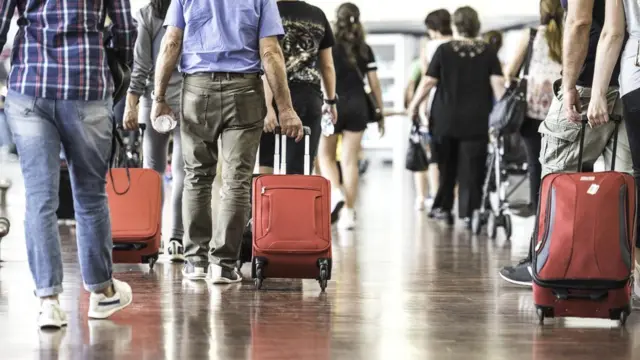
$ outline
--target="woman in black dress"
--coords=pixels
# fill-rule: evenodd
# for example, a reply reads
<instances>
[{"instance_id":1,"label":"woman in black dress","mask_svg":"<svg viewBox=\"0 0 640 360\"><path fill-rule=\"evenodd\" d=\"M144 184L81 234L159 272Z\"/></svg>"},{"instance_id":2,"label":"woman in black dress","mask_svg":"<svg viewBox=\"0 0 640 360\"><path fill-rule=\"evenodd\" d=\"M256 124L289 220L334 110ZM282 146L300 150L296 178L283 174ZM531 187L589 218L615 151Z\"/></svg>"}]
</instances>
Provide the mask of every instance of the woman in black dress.
<instances>
[{"instance_id":1,"label":"woman in black dress","mask_svg":"<svg viewBox=\"0 0 640 360\"><path fill-rule=\"evenodd\" d=\"M480 207L482 188L488 144L488 116L492 108L494 98L500 98L504 92L504 82L500 63L495 50L484 41L477 38L480 28L480 23L477 12L468 6L457 9L453 16L454 32L454 41L440 45L436 52L409 108L410 116L417 116L418 106L427 96L432 88L437 85L435 96L431 112L431 120L434 124L439 167L441 172L441 182L436 199L440 198L438 216L453 226L454 220L452 213L455 187L458 183L458 217L465 220L469 226L472 212Z\"/></svg>"},{"instance_id":2,"label":"woman in black dress","mask_svg":"<svg viewBox=\"0 0 640 360\"><path fill-rule=\"evenodd\" d=\"M335 43L333 50L336 78L336 88L338 95L338 118L333 135L321 137L319 148L318 157L321 173L332 182L332 215L339 213L338 228L349 230L355 228L355 213L354 208L358 187L358 163L363 133L370 121L367 100L364 89L364 77L366 77L376 99L381 107L382 101L380 83L376 72L377 68L372 50L365 42L365 32L360 21L360 13L358 7L351 3L344 3L338 9L334 29ZM341 189L338 169L336 161L336 151L338 140L337 134L342 134L341 164L343 179L343 185ZM378 124L382 132L384 125L383 120Z\"/></svg>"}]
</instances>

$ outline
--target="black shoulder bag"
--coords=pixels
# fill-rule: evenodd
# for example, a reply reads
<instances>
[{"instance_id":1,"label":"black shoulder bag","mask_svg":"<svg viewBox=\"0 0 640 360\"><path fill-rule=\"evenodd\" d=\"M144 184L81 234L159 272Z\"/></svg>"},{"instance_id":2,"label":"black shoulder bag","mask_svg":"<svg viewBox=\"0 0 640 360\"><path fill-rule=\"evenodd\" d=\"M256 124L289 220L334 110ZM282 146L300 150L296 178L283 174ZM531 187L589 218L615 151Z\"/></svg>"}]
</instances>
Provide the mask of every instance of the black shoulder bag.
<instances>
[{"instance_id":1,"label":"black shoulder bag","mask_svg":"<svg viewBox=\"0 0 640 360\"><path fill-rule=\"evenodd\" d=\"M519 131L525 118L527 110L527 79L532 53L533 42L537 32L535 29L530 29L530 35L526 58L525 57L523 76L518 82L514 83L509 86L501 99L497 101L492 110L489 117L489 127L503 135L507 135Z\"/></svg>"},{"instance_id":2,"label":"black shoulder bag","mask_svg":"<svg viewBox=\"0 0 640 360\"><path fill-rule=\"evenodd\" d=\"M370 123L380 122L383 118L382 110L375 97L369 85L366 84L364 80L364 76L357 64L354 68L358 74L359 78L362 82L363 87L367 101L369 118L368 118Z\"/></svg>"}]
</instances>

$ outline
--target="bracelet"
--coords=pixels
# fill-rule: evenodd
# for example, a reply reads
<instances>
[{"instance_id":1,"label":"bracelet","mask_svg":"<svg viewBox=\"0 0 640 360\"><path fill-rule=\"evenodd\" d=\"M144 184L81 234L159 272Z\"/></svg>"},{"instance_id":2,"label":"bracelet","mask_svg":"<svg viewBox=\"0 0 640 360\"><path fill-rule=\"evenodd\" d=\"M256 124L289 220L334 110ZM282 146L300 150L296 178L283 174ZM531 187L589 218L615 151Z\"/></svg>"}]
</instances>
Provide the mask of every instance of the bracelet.
<instances>
[{"instance_id":1,"label":"bracelet","mask_svg":"<svg viewBox=\"0 0 640 360\"><path fill-rule=\"evenodd\" d=\"M152 98L154 102L161 103L165 102L165 96L163 95L156 95L155 91L153 91L151 95Z\"/></svg>"},{"instance_id":2,"label":"bracelet","mask_svg":"<svg viewBox=\"0 0 640 360\"><path fill-rule=\"evenodd\" d=\"M328 105L336 105L338 100L338 95L336 94L334 98L335 99L324 99L324 103Z\"/></svg>"}]
</instances>

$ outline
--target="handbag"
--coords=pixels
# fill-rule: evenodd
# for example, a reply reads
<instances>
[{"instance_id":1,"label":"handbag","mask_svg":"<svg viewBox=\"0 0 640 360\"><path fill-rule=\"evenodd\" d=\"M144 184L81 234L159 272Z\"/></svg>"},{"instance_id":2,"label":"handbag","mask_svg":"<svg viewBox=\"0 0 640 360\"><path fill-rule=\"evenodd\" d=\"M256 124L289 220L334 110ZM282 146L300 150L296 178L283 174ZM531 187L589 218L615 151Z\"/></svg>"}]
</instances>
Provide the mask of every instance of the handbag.
<instances>
[{"instance_id":1,"label":"handbag","mask_svg":"<svg viewBox=\"0 0 640 360\"><path fill-rule=\"evenodd\" d=\"M113 79L114 88L113 97L113 102L114 106L122 99L126 97L128 90L131 77L131 69L130 64L127 64L120 51L113 48L110 45L113 35L110 29L106 29L104 44L108 66Z\"/></svg>"},{"instance_id":2,"label":"handbag","mask_svg":"<svg viewBox=\"0 0 640 360\"><path fill-rule=\"evenodd\" d=\"M503 135L518 132L525 119L527 110L527 76L529 71L529 67L531 59L533 42L537 32L535 29L530 29L530 35L526 58L524 64L524 69L522 78L518 81L511 84L506 90L502 98L496 102L489 116L489 127Z\"/></svg>"},{"instance_id":3,"label":"handbag","mask_svg":"<svg viewBox=\"0 0 640 360\"><path fill-rule=\"evenodd\" d=\"M407 170L415 172L427 171L429 164L429 160L426 153L423 142L424 136L420 131L420 127L418 123L413 123L409 139L409 145L407 150L405 166Z\"/></svg>"},{"instance_id":4,"label":"handbag","mask_svg":"<svg viewBox=\"0 0 640 360\"><path fill-rule=\"evenodd\" d=\"M383 116L382 111L369 85L364 82L364 76L360 69L359 69L357 65L354 68L362 82L363 87L367 101L368 110L369 116L368 118L370 123L374 123L383 120Z\"/></svg>"}]
</instances>

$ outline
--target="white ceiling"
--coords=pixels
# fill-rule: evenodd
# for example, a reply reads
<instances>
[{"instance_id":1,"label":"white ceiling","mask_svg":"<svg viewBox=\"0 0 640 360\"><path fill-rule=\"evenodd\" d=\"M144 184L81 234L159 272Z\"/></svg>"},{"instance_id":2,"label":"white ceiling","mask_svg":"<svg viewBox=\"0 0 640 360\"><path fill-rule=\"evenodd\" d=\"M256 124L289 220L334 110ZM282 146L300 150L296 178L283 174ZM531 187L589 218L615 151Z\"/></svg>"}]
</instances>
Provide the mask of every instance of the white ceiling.
<instances>
[{"instance_id":1,"label":"white ceiling","mask_svg":"<svg viewBox=\"0 0 640 360\"><path fill-rule=\"evenodd\" d=\"M422 20L431 11L441 8L445 8L452 12L459 7L468 5L474 7L482 17L499 17L507 15L525 15L530 16L538 14L539 0L418 0L349 0L360 8L362 20L368 22L398 20ZM345 0L307 0L308 3L313 4L323 9L329 18L333 19L335 15L335 9Z\"/></svg>"},{"instance_id":2,"label":"white ceiling","mask_svg":"<svg viewBox=\"0 0 640 360\"><path fill-rule=\"evenodd\" d=\"M508 26L522 17L528 21L538 16L539 0L349 0L360 7L362 21L368 24L380 22L389 23L407 22L407 26L411 28L421 25L426 15L431 11L441 8L445 8L453 12L458 7L468 5L474 7L479 13L483 22L483 31L492 28ZM346 0L307 0L307 2L321 8L330 20L335 19L335 9ZM134 11L148 3L148 0L130 0Z\"/></svg>"}]
</instances>

